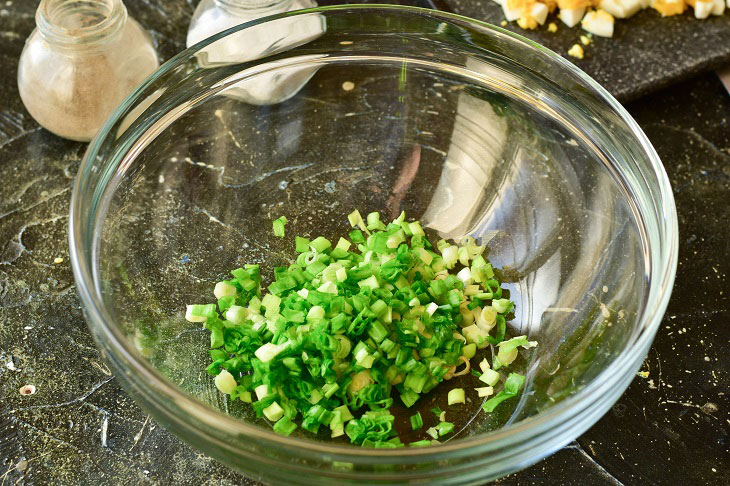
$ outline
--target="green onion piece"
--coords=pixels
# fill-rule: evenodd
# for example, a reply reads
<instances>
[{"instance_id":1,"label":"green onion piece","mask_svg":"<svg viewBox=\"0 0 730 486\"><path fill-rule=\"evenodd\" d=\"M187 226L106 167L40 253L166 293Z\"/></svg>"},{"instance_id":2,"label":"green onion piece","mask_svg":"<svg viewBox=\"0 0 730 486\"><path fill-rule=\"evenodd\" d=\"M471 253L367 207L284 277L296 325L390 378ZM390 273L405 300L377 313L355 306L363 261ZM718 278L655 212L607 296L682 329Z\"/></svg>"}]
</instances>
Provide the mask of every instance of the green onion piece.
<instances>
[{"instance_id":1,"label":"green onion piece","mask_svg":"<svg viewBox=\"0 0 730 486\"><path fill-rule=\"evenodd\" d=\"M454 424L450 422L443 421L438 424L435 427L438 433L438 436L441 437L450 433L453 432L454 428Z\"/></svg>"},{"instance_id":2,"label":"green onion piece","mask_svg":"<svg viewBox=\"0 0 730 486\"><path fill-rule=\"evenodd\" d=\"M512 302L508 299L494 299L491 304L494 309L499 313L505 313L512 308Z\"/></svg>"},{"instance_id":3,"label":"green onion piece","mask_svg":"<svg viewBox=\"0 0 730 486\"><path fill-rule=\"evenodd\" d=\"M433 414L437 416L437 417L441 415L442 411L439 407L435 407L430 410Z\"/></svg>"},{"instance_id":4,"label":"green onion piece","mask_svg":"<svg viewBox=\"0 0 730 486\"><path fill-rule=\"evenodd\" d=\"M420 412L419 412L414 415L410 417L410 421L412 429L412 430L416 430L420 429L423 425L423 421Z\"/></svg>"},{"instance_id":5,"label":"green onion piece","mask_svg":"<svg viewBox=\"0 0 730 486\"><path fill-rule=\"evenodd\" d=\"M408 390L410 391L405 391L400 394L401 400L406 407L410 408L420 397L418 393Z\"/></svg>"},{"instance_id":6,"label":"green onion piece","mask_svg":"<svg viewBox=\"0 0 730 486\"><path fill-rule=\"evenodd\" d=\"M409 443L409 447L423 447L432 445L432 443L430 440L424 439L426 440L422 440Z\"/></svg>"},{"instance_id":7,"label":"green onion piece","mask_svg":"<svg viewBox=\"0 0 730 486\"><path fill-rule=\"evenodd\" d=\"M449 406L459 403L465 403L465 393L463 388L454 388L448 392L447 400Z\"/></svg>"},{"instance_id":8,"label":"green onion piece","mask_svg":"<svg viewBox=\"0 0 730 486\"><path fill-rule=\"evenodd\" d=\"M310 242L310 247L315 251L319 253L323 252L331 247L330 241L323 237L319 236Z\"/></svg>"},{"instance_id":9,"label":"green onion piece","mask_svg":"<svg viewBox=\"0 0 730 486\"><path fill-rule=\"evenodd\" d=\"M263 413L266 418L271 421L277 421L284 416L284 411L282 407L275 401L267 407L263 409Z\"/></svg>"},{"instance_id":10,"label":"green onion piece","mask_svg":"<svg viewBox=\"0 0 730 486\"><path fill-rule=\"evenodd\" d=\"M462 354L465 358L470 359L474 357L476 353L476 345L477 344L473 343L462 347Z\"/></svg>"},{"instance_id":11,"label":"green onion piece","mask_svg":"<svg viewBox=\"0 0 730 486\"><path fill-rule=\"evenodd\" d=\"M282 216L272 222L274 235L278 237L283 238L285 234L285 230L284 228L287 221L286 217Z\"/></svg>"},{"instance_id":12,"label":"green onion piece","mask_svg":"<svg viewBox=\"0 0 730 486\"><path fill-rule=\"evenodd\" d=\"M310 250L310 240L306 238L298 236L295 237L296 252L299 253L304 253Z\"/></svg>"},{"instance_id":13,"label":"green onion piece","mask_svg":"<svg viewBox=\"0 0 730 486\"><path fill-rule=\"evenodd\" d=\"M237 386L237 384L233 376L226 369L222 369L216 377L214 381L216 386L218 390L225 394L231 394Z\"/></svg>"},{"instance_id":14,"label":"green onion piece","mask_svg":"<svg viewBox=\"0 0 730 486\"><path fill-rule=\"evenodd\" d=\"M217 310L215 304L207 304L205 305L188 305L186 312L186 319L191 322L205 322L209 318L213 318L217 317Z\"/></svg>"},{"instance_id":15,"label":"green onion piece","mask_svg":"<svg viewBox=\"0 0 730 486\"><path fill-rule=\"evenodd\" d=\"M273 429L275 433L285 436L289 436L297 427L296 423L294 423L288 416L283 416L274 424Z\"/></svg>"},{"instance_id":16,"label":"green onion piece","mask_svg":"<svg viewBox=\"0 0 730 486\"><path fill-rule=\"evenodd\" d=\"M503 390L493 397L485 402L482 407L484 411L490 413L502 402L517 395L525 380L525 376L515 373L510 373L505 382Z\"/></svg>"},{"instance_id":17,"label":"green onion piece","mask_svg":"<svg viewBox=\"0 0 730 486\"><path fill-rule=\"evenodd\" d=\"M479 378L479 380L490 386L494 386L499 382L500 378L500 373L492 369L485 369Z\"/></svg>"}]
</instances>

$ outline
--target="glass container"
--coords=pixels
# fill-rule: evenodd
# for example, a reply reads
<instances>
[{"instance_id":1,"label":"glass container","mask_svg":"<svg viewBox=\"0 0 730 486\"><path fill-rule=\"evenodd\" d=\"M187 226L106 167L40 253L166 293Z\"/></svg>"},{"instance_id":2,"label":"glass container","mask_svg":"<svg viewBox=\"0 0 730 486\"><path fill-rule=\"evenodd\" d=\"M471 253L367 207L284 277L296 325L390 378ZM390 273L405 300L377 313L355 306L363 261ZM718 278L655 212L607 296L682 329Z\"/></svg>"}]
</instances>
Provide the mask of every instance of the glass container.
<instances>
[{"instance_id":1,"label":"glass container","mask_svg":"<svg viewBox=\"0 0 730 486\"><path fill-rule=\"evenodd\" d=\"M213 67L221 65L255 60L272 52L285 39L288 46L307 43L321 35L325 28L323 18L316 16L292 17L267 29L258 29L255 36L250 32L239 34L233 32L226 38L199 50L196 55L201 67ZM186 43L189 47L213 35L243 23L274 14L314 7L317 3L313 0L204 0L198 5L190 23ZM293 68L279 69L272 73L259 75L257 80L229 88L225 94L252 104L274 104L285 100L294 95L314 74L317 70L314 65L303 68Z\"/></svg>"},{"instance_id":2,"label":"glass container","mask_svg":"<svg viewBox=\"0 0 730 486\"><path fill-rule=\"evenodd\" d=\"M677 263L677 219L671 189L660 160L640 128L619 103L574 65L539 45L494 26L447 13L394 6L343 6L288 13L256 20L208 38L164 65L119 107L90 146L79 171L72 198L69 233L72 264L84 312L95 339L124 387L159 423L205 453L253 477L270 483L299 485L420 484L476 485L532 464L579 436L611 407L636 375L657 331L671 291ZM297 432L289 437L279 436L244 403L221 396L207 372L209 337L205 329L184 319L186 304L210 300L213 285L242 263L260 263L265 281L294 254L293 235L339 236L349 229L346 215L355 208L364 213L378 209L389 217L404 210L439 236L457 238L468 235L488 242L492 262L502 269L517 308L512 330L541 343L522 363L527 375L525 392L496 415L484 416L478 402L446 412L460 421L455 437L437 446L395 449L366 449ZM257 59L201 67L198 55L236 37L243 55L247 41L293 21L317 21L326 28L306 43L294 31ZM285 102L261 105L228 95L228 90L248 88L274 72L316 68L312 78ZM273 236L270 221L284 214L288 219L285 239ZM448 388L438 387L417 408L442 399Z\"/></svg>"},{"instance_id":3,"label":"glass container","mask_svg":"<svg viewBox=\"0 0 730 486\"><path fill-rule=\"evenodd\" d=\"M36 27L27 40L19 61L18 86L21 98L30 114L40 125L59 136L79 141L90 141L105 120L133 89L160 65L151 39L135 20L128 16L127 11L121 0L42 0L36 12Z\"/></svg>"}]
</instances>

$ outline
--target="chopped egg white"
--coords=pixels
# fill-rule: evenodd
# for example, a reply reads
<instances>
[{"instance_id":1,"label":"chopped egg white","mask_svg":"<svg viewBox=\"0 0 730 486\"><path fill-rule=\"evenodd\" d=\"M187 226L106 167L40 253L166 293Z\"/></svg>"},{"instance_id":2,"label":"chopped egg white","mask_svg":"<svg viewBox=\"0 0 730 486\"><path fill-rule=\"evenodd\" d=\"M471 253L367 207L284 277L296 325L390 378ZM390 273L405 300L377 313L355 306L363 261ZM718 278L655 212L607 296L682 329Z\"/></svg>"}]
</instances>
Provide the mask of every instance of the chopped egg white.
<instances>
[{"instance_id":1,"label":"chopped egg white","mask_svg":"<svg viewBox=\"0 0 730 486\"><path fill-rule=\"evenodd\" d=\"M714 0L707 1L703 1L697 0L693 4L694 14L697 19L704 19L708 17L712 13L714 6Z\"/></svg>"},{"instance_id":2,"label":"chopped egg white","mask_svg":"<svg viewBox=\"0 0 730 486\"><path fill-rule=\"evenodd\" d=\"M536 20L538 24L543 25L547 18L549 11L547 6L543 3L536 3L532 5L530 11L530 15Z\"/></svg>"},{"instance_id":3,"label":"chopped egg white","mask_svg":"<svg viewBox=\"0 0 730 486\"><path fill-rule=\"evenodd\" d=\"M632 16L638 12L642 8L640 0L603 0L599 3L601 8L616 18L627 18Z\"/></svg>"},{"instance_id":4,"label":"chopped egg white","mask_svg":"<svg viewBox=\"0 0 730 486\"><path fill-rule=\"evenodd\" d=\"M614 28L614 19L612 15L601 9L589 12L588 12L582 20L582 28L589 32L602 37L612 37Z\"/></svg>"},{"instance_id":5,"label":"chopped egg white","mask_svg":"<svg viewBox=\"0 0 730 486\"><path fill-rule=\"evenodd\" d=\"M714 15L723 15L725 8L725 2L722 1L724 0L715 0L714 3L714 7L712 13Z\"/></svg>"},{"instance_id":6,"label":"chopped egg white","mask_svg":"<svg viewBox=\"0 0 730 486\"><path fill-rule=\"evenodd\" d=\"M520 18L522 13L522 8L518 4L514 4L509 0L504 0L502 4L502 9L504 14L507 21L512 21L516 20Z\"/></svg>"},{"instance_id":7,"label":"chopped egg white","mask_svg":"<svg viewBox=\"0 0 730 486\"><path fill-rule=\"evenodd\" d=\"M585 6L580 8L560 8L560 18L563 23L569 27L573 27L579 23L583 17L585 13Z\"/></svg>"}]
</instances>

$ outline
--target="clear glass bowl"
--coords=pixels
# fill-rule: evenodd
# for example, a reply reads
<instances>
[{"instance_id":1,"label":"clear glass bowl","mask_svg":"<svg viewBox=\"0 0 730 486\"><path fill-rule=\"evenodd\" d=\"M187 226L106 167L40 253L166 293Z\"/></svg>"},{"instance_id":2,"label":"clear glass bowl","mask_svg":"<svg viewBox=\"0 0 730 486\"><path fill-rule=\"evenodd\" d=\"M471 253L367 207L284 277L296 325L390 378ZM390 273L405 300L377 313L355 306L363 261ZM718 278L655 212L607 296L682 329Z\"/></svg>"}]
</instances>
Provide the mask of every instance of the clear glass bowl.
<instances>
[{"instance_id":1,"label":"clear glass bowl","mask_svg":"<svg viewBox=\"0 0 730 486\"><path fill-rule=\"evenodd\" d=\"M677 219L669 183L658 156L634 121L604 89L556 54L502 29L458 16L413 8L346 6L279 15L239 26L190 48L164 65L119 107L90 146L78 174L71 207L70 242L74 273L89 325L100 347L128 392L165 427L209 455L257 479L284 484L476 484L530 465L577 437L603 415L631 382L650 346L668 301L677 263ZM464 417L456 438L436 447L371 450L325 440L274 435L267 423L255 420L242 403L227 403L206 373L208 340L206 331L184 320L185 303L212 301L211 285L243 262L261 263L265 278L294 252L292 238L273 238L270 220L287 215L287 235L340 235L347 229L346 214L355 208L395 215L403 209L444 237L476 236L489 240L491 260L503 269L518 310L513 329L541 342L535 353L523 357L528 379L526 391L497 418ZM287 96L253 104L239 94L261 89L263 78L271 91L280 81ZM203 63L207 53L239 43L242 58ZM276 37L258 60L245 53L246 39L260 41L268 35Z\"/></svg>"}]
</instances>

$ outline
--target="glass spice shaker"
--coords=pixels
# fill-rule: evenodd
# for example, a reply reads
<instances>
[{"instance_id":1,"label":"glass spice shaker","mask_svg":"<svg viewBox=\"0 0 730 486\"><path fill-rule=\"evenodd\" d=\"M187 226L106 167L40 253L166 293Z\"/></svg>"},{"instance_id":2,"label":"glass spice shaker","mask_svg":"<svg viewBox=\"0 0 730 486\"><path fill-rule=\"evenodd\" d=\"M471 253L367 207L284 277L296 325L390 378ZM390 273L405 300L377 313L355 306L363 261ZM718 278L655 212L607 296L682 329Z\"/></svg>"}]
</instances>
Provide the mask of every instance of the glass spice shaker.
<instances>
[{"instance_id":1,"label":"glass spice shaker","mask_svg":"<svg viewBox=\"0 0 730 486\"><path fill-rule=\"evenodd\" d=\"M186 43L187 47L215 34L240 24L266 16L301 9L316 7L317 3L313 0L202 0L197 7L191 20L188 31Z\"/></svg>"},{"instance_id":2,"label":"glass spice shaker","mask_svg":"<svg viewBox=\"0 0 730 486\"><path fill-rule=\"evenodd\" d=\"M229 35L210 44L198 52L197 59L202 68L252 61L315 40L327 30L324 18L318 15L285 18L265 25L260 24ZM266 16L318 6L314 0L202 0L195 11L188 29L186 45L189 47L215 34L240 24ZM281 67L273 72L257 76L255 80L235 84L221 94L255 105L268 105L281 102L295 95L317 71L318 67ZM267 65L273 69L279 63L275 61Z\"/></svg>"},{"instance_id":3,"label":"glass spice shaker","mask_svg":"<svg viewBox=\"0 0 730 486\"><path fill-rule=\"evenodd\" d=\"M38 123L56 135L78 141L90 141L106 119L127 95L160 65L151 38L136 21L127 15L127 11L121 0L42 0L36 12L36 27L27 40L19 61L18 86L21 98L27 109Z\"/></svg>"}]
</instances>

